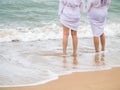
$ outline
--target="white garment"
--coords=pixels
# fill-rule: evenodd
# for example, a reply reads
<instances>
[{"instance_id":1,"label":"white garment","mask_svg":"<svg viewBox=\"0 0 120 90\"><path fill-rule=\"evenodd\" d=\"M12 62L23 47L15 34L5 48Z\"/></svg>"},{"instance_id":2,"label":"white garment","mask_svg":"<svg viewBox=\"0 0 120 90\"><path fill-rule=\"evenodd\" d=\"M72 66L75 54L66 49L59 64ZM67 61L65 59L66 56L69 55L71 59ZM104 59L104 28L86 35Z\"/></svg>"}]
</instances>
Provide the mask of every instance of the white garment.
<instances>
[{"instance_id":1,"label":"white garment","mask_svg":"<svg viewBox=\"0 0 120 90\"><path fill-rule=\"evenodd\" d=\"M80 24L80 12L84 10L85 8L84 1L82 0L60 0L59 3L59 10L58 14L60 15L60 22L65 26L73 30L76 30L77 32L77 29Z\"/></svg>"},{"instance_id":2,"label":"white garment","mask_svg":"<svg viewBox=\"0 0 120 90\"><path fill-rule=\"evenodd\" d=\"M103 34L104 30L104 26L107 15L108 9L110 4L110 0L103 0L103 2L100 1L102 0L88 0L87 3L87 8L89 19L93 33L94 36L98 37Z\"/></svg>"}]
</instances>

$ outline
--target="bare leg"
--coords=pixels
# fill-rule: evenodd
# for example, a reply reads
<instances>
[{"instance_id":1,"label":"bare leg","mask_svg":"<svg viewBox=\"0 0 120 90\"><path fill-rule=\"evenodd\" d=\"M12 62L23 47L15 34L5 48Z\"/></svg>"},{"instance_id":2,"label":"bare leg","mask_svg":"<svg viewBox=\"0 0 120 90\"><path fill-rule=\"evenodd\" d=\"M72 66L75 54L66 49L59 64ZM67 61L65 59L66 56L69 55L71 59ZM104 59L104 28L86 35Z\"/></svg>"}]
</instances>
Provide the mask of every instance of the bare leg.
<instances>
[{"instance_id":1,"label":"bare leg","mask_svg":"<svg viewBox=\"0 0 120 90\"><path fill-rule=\"evenodd\" d=\"M77 35L77 31L71 30L72 39L73 45L73 56L76 56L78 54L76 53L77 51L78 40Z\"/></svg>"},{"instance_id":2,"label":"bare leg","mask_svg":"<svg viewBox=\"0 0 120 90\"><path fill-rule=\"evenodd\" d=\"M94 43L95 51L98 52L99 52L99 37L94 37Z\"/></svg>"},{"instance_id":3,"label":"bare leg","mask_svg":"<svg viewBox=\"0 0 120 90\"><path fill-rule=\"evenodd\" d=\"M94 59L96 65L99 65L99 61L100 57L99 59L99 55L100 54L96 53Z\"/></svg>"},{"instance_id":4,"label":"bare leg","mask_svg":"<svg viewBox=\"0 0 120 90\"><path fill-rule=\"evenodd\" d=\"M102 49L100 50L104 51L105 49L105 37L104 32L100 37Z\"/></svg>"},{"instance_id":5,"label":"bare leg","mask_svg":"<svg viewBox=\"0 0 120 90\"><path fill-rule=\"evenodd\" d=\"M70 29L64 26L63 27L63 55L66 55L66 51L68 43L69 30Z\"/></svg>"}]
</instances>

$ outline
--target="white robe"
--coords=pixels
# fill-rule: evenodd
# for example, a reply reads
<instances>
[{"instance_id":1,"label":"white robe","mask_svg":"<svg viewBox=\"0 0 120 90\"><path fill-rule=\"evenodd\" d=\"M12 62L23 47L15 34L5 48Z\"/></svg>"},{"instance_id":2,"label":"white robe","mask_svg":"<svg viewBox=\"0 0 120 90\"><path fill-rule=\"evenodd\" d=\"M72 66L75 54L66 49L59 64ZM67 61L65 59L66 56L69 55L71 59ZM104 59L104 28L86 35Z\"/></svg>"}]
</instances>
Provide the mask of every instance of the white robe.
<instances>
[{"instance_id":1,"label":"white robe","mask_svg":"<svg viewBox=\"0 0 120 90\"><path fill-rule=\"evenodd\" d=\"M102 0L107 2L102 4L101 5L101 0L88 0L87 3L87 8L89 19L91 26L93 34L93 36L98 37L102 35L104 31L104 26L107 15L108 9L110 4L110 0Z\"/></svg>"},{"instance_id":2,"label":"white robe","mask_svg":"<svg viewBox=\"0 0 120 90\"><path fill-rule=\"evenodd\" d=\"M77 31L77 29L80 24L80 13L82 10L83 12L85 8L84 1L82 0L60 0L59 3L59 10L58 14L60 15L60 21L62 24L63 25L69 28L70 29Z\"/></svg>"}]
</instances>

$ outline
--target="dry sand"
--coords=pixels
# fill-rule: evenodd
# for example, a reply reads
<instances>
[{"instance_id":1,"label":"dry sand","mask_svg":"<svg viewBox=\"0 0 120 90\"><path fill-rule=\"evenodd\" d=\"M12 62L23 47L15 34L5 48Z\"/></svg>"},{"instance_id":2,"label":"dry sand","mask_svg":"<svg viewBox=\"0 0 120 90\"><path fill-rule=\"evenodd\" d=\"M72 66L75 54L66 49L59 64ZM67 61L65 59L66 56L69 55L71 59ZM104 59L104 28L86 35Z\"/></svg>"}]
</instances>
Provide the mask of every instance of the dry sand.
<instances>
[{"instance_id":1,"label":"dry sand","mask_svg":"<svg viewBox=\"0 0 120 90\"><path fill-rule=\"evenodd\" d=\"M5 88L0 88L0 90L120 90L120 68L113 68L113 69L101 71L87 72L80 72L74 73L69 75L61 76L60 77L58 80L52 81L45 84L34 86L21 87Z\"/></svg>"}]
</instances>

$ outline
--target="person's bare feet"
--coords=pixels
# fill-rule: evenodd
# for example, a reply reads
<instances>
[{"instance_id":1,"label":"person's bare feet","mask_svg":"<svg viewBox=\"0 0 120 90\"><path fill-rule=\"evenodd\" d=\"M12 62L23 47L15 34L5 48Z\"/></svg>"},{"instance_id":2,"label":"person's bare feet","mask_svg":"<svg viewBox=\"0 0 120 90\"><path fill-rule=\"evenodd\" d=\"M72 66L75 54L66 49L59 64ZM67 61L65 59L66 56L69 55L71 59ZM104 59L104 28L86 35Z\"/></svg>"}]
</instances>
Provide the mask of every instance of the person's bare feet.
<instances>
[{"instance_id":1,"label":"person's bare feet","mask_svg":"<svg viewBox=\"0 0 120 90\"><path fill-rule=\"evenodd\" d=\"M61 56L66 57L67 56L71 56L65 53L62 54L61 55Z\"/></svg>"}]
</instances>

